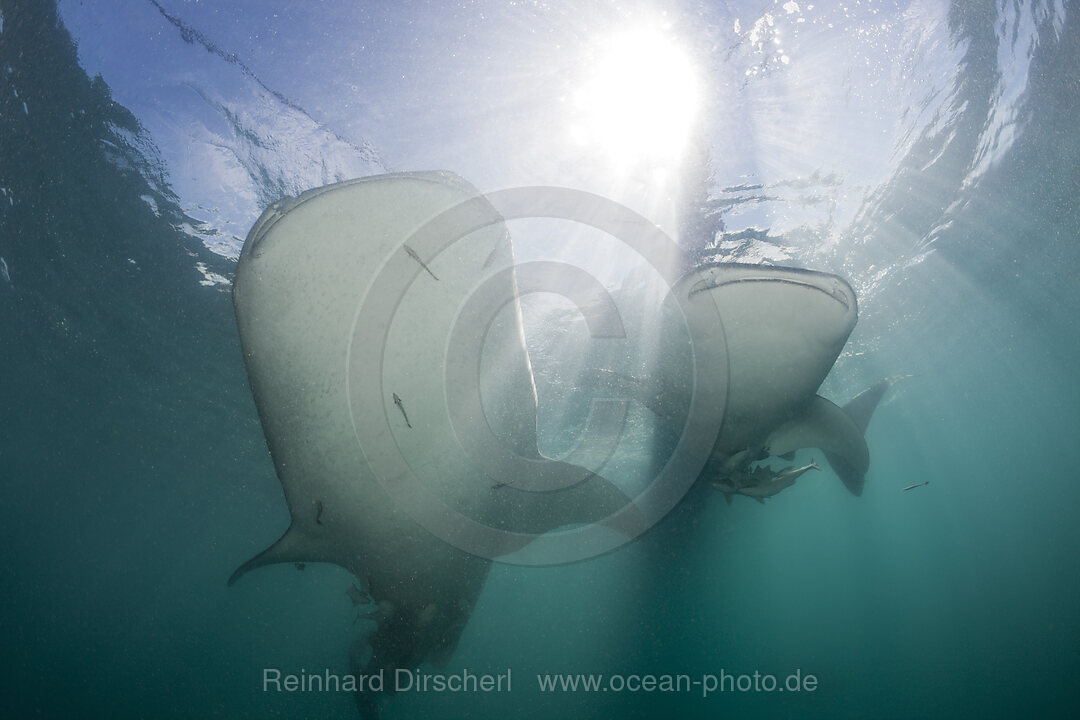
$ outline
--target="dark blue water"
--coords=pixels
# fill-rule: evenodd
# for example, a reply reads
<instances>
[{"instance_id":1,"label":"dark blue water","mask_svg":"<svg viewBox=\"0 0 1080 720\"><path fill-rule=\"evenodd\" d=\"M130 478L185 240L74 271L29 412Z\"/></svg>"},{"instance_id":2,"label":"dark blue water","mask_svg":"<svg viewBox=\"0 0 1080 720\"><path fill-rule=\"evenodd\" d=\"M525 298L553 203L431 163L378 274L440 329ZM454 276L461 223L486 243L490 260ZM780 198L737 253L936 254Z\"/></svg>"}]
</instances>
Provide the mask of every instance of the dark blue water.
<instances>
[{"instance_id":1,"label":"dark blue water","mask_svg":"<svg viewBox=\"0 0 1080 720\"><path fill-rule=\"evenodd\" d=\"M681 5L672 20L711 66L707 110L687 176L702 184L682 209L683 242L703 259L786 262L843 274L860 294L860 323L821 393L841 402L882 377L909 373L880 406L867 434L873 464L864 496L852 498L828 471L761 505L698 492L664 524L638 542L591 562L537 569L496 565L449 667L513 673L513 692L492 695L410 694L391 700L385 717L650 717L660 715L805 718L1065 716L1078 705L1080 478L1073 452L1080 434L1080 245L1080 20L1072 3L899 3L869 10ZM335 180L392 169L450 168L485 188L540 181L558 184L569 163L540 155L519 80L542 90L553 78L522 59L518 75L504 68L454 102L440 92L430 53L447 51L446 78L468 76L505 35L533 34L508 57L546 45L577 17L571 9L377 7L264 10L251 2L210 9L187 3L90 6L2 0L0 35L0 507L2 584L0 688L7 717L354 717L348 693L263 693L263 667L348 673L348 651L358 634L344 570L318 566L265 568L227 589L232 569L280 535L290 520L248 388L228 292L240 239L261 208L278 197ZM795 693L539 693L537 673L790 674L797 669L818 679L815 691ZM348 110L313 93L336 93L365 72L377 77ZM590 28L623 11L590 8L580 15ZM760 49L779 33L787 62ZM415 87L388 83L397 73L419 78ZM357 24L327 24L335 10ZM310 65L272 59L311 56Z\"/></svg>"}]
</instances>

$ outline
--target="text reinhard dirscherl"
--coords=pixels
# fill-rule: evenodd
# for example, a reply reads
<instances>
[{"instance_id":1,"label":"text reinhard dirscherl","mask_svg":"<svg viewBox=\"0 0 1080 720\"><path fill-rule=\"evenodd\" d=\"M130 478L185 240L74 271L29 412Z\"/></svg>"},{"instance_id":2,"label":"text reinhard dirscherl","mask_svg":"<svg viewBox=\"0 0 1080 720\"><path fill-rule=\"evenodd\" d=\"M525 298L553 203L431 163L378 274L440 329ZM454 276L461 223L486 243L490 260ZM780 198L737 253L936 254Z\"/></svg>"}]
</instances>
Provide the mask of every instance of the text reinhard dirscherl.
<instances>
[{"instance_id":1,"label":"text reinhard dirscherl","mask_svg":"<svg viewBox=\"0 0 1080 720\"><path fill-rule=\"evenodd\" d=\"M369 674L351 674L337 675L327 669L322 673L309 673L302 669L299 673L287 674L276 668L263 668L263 691L288 692L455 692L511 692L511 668L500 674L486 673L479 674L466 669L453 673L426 673L405 668L397 668L391 674L382 670Z\"/></svg>"},{"instance_id":2,"label":"text reinhard dirscherl","mask_svg":"<svg viewBox=\"0 0 1080 720\"><path fill-rule=\"evenodd\" d=\"M818 677L798 669L785 676L755 672L748 674L733 674L721 669L719 674L707 673L693 676L688 674L536 674L537 688L541 693L642 692L680 693L699 692L703 698L715 693L799 692L812 693L818 689ZM467 669L452 673L425 673L418 670L399 668L390 673L382 670L369 674L334 674L328 669L320 673L311 673L301 669L299 673L287 674L276 668L263 668L263 692L383 692L486 693L512 691L512 672L510 668L501 673L477 673Z\"/></svg>"}]
</instances>

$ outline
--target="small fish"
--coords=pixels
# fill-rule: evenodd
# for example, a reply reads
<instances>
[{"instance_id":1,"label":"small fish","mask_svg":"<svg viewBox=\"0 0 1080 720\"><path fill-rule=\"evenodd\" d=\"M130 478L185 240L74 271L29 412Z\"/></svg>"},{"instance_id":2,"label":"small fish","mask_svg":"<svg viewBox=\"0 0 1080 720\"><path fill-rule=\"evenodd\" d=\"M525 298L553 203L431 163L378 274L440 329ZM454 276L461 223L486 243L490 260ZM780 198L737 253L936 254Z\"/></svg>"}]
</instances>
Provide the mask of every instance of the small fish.
<instances>
[{"instance_id":1,"label":"small fish","mask_svg":"<svg viewBox=\"0 0 1080 720\"><path fill-rule=\"evenodd\" d=\"M509 233L504 230L502 235L495 243L493 248L485 260L482 266L483 269L489 268L501 251L510 246L510 238Z\"/></svg>"},{"instance_id":2,"label":"small fish","mask_svg":"<svg viewBox=\"0 0 1080 720\"><path fill-rule=\"evenodd\" d=\"M930 481L928 480L923 482L914 484L903 488L902 491L907 491L919 487L923 486L928 485Z\"/></svg>"},{"instance_id":3,"label":"small fish","mask_svg":"<svg viewBox=\"0 0 1080 720\"><path fill-rule=\"evenodd\" d=\"M353 606L369 604L373 601L368 590L353 584L346 590L346 594L352 602Z\"/></svg>"},{"instance_id":4,"label":"small fish","mask_svg":"<svg viewBox=\"0 0 1080 720\"><path fill-rule=\"evenodd\" d=\"M792 486L799 477L811 469L821 470L815 461L811 460L809 464L799 468L789 467L774 474L769 468L760 466L751 472L737 471L730 472L727 476L712 481L713 487L725 494L726 500L730 505L733 495L740 494L752 498L758 502L764 504L765 499L772 497L787 488Z\"/></svg>"},{"instance_id":5,"label":"small fish","mask_svg":"<svg viewBox=\"0 0 1080 720\"><path fill-rule=\"evenodd\" d=\"M386 601L379 602L377 607L367 612L358 612L353 624L362 619L375 621L381 623L393 617L394 613L394 608L393 604Z\"/></svg>"},{"instance_id":6,"label":"small fish","mask_svg":"<svg viewBox=\"0 0 1080 720\"><path fill-rule=\"evenodd\" d=\"M785 487L789 486L795 482L800 476L811 469L820 471L820 468L812 458L808 465L798 468L787 468L778 472L776 475L775 480L779 482L783 482L787 483Z\"/></svg>"},{"instance_id":7,"label":"small fish","mask_svg":"<svg viewBox=\"0 0 1080 720\"><path fill-rule=\"evenodd\" d=\"M295 562L294 564L297 570L304 570L306 566L306 564L302 562Z\"/></svg>"},{"instance_id":8,"label":"small fish","mask_svg":"<svg viewBox=\"0 0 1080 720\"><path fill-rule=\"evenodd\" d=\"M409 256L419 263L421 267L429 273L435 280L439 280L439 279L412 248L407 245L403 245L404 249Z\"/></svg>"},{"instance_id":9,"label":"small fish","mask_svg":"<svg viewBox=\"0 0 1080 720\"><path fill-rule=\"evenodd\" d=\"M321 517L324 509L322 501L316 501L316 513L315 522L321 525L322 523Z\"/></svg>"},{"instance_id":10,"label":"small fish","mask_svg":"<svg viewBox=\"0 0 1080 720\"><path fill-rule=\"evenodd\" d=\"M11 280L8 266L4 258L0 255L0 277L7 283L11 284Z\"/></svg>"},{"instance_id":11,"label":"small fish","mask_svg":"<svg viewBox=\"0 0 1080 720\"><path fill-rule=\"evenodd\" d=\"M392 394L394 404L398 407L402 414L404 418L407 427L411 429L412 427L405 410L401 398L395 393Z\"/></svg>"}]
</instances>

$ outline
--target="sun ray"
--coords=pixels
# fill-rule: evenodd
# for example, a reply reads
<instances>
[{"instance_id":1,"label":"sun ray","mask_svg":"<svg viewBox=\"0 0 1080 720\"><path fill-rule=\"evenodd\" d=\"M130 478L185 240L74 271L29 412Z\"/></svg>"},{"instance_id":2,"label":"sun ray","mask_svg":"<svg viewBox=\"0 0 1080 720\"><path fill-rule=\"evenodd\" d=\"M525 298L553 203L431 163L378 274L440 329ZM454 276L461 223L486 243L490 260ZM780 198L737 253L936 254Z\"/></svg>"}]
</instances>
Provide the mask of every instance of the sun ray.
<instances>
[{"instance_id":1,"label":"sun ray","mask_svg":"<svg viewBox=\"0 0 1080 720\"><path fill-rule=\"evenodd\" d=\"M573 96L573 114L568 126L571 139L578 145L600 149L615 166L630 166L644 163L663 166L677 163L690 137L699 102L697 73L689 56L672 37L652 28L639 28L614 35L603 42L596 62Z\"/></svg>"}]
</instances>

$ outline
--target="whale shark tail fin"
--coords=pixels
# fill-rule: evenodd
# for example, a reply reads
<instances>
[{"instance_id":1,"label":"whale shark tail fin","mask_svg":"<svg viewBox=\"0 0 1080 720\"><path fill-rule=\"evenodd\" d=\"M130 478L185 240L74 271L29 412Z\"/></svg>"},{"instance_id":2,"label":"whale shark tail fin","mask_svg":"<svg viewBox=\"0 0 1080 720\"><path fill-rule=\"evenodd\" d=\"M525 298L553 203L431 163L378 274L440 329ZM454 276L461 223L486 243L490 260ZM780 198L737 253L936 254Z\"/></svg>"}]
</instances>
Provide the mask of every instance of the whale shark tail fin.
<instances>
[{"instance_id":1,"label":"whale shark tail fin","mask_svg":"<svg viewBox=\"0 0 1080 720\"><path fill-rule=\"evenodd\" d=\"M865 434L866 429L877 406L888 389L897 382L911 375L897 375L882 380L862 392L845 405L843 409L859 429L860 433Z\"/></svg>"},{"instance_id":2,"label":"whale shark tail fin","mask_svg":"<svg viewBox=\"0 0 1080 720\"><path fill-rule=\"evenodd\" d=\"M882 380L860 393L843 407L843 411L851 420L858 433L863 448L866 448L864 436L871 419L878 405L890 387L909 375L897 375ZM869 467L869 450L865 450L866 458L865 465L856 458L824 448L822 448L828 461L848 489L856 496L861 495L865 482L865 475Z\"/></svg>"},{"instance_id":3,"label":"whale shark tail fin","mask_svg":"<svg viewBox=\"0 0 1080 720\"><path fill-rule=\"evenodd\" d=\"M865 475L869 468L869 452L863 435L875 410L888 388L904 376L897 376L882 380L861 393L842 408L817 395L804 412L786 423L771 434L768 444L771 454L782 457L801 448L818 448L824 452L826 459L848 490L856 496L861 495L865 484Z\"/></svg>"}]
</instances>

